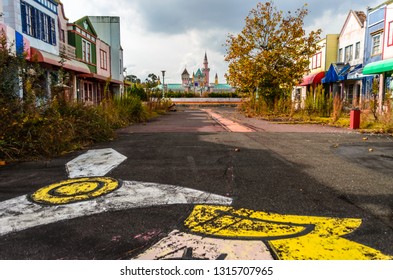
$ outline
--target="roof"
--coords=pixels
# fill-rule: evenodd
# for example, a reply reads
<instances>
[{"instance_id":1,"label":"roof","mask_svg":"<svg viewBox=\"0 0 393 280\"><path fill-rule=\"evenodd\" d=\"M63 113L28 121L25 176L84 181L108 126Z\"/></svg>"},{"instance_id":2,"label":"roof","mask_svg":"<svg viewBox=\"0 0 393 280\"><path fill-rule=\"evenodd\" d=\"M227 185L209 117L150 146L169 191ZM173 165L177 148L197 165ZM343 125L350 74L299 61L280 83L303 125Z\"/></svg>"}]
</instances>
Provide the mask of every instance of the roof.
<instances>
[{"instance_id":1,"label":"roof","mask_svg":"<svg viewBox=\"0 0 393 280\"><path fill-rule=\"evenodd\" d=\"M390 1L386 1L374 7L368 7L368 9L369 13L373 11L377 10L383 7L392 3L393 3L393 0L388 0Z\"/></svg>"},{"instance_id":2,"label":"roof","mask_svg":"<svg viewBox=\"0 0 393 280\"><path fill-rule=\"evenodd\" d=\"M350 10L340 32L340 36L342 36L345 29L346 28L351 17L353 15L356 20L361 28L363 28L365 27L365 23L367 18L366 14L362 11L356 11Z\"/></svg>"},{"instance_id":3,"label":"roof","mask_svg":"<svg viewBox=\"0 0 393 280\"><path fill-rule=\"evenodd\" d=\"M186 70L188 69L185 69L182 74L183 75L189 75L188 71Z\"/></svg>"},{"instance_id":4,"label":"roof","mask_svg":"<svg viewBox=\"0 0 393 280\"><path fill-rule=\"evenodd\" d=\"M184 90L184 88L182 84L165 84L166 89L169 90L174 90L172 91L180 90ZM157 85L157 87L155 88L162 89L162 83L161 85Z\"/></svg>"},{"instance_id":5,"label":"roof","mask_svg":"<svg viewBox=\"0 0 393 280\"><path fill-rule=\"evenodd\" d=\"M79 61L73 59L69 59L65 60L63 64L60 63L61 58L59 56L40 50L36 49L32 47L31 50L31 55L32 61L41 62L45 63L59 67L63 67L68 70L70 70L81 73L90 74L91 72L88 66L85 64Z\"/></svg>"},{"instance_id":6,"label":"roof","mask_svg":"<svg viewBox=\"0 0 393 280\"><path fill-rule=\"evenodd\" d=\"M198 69L198 70L195 74L196 77L203 77L204 75L201 70L202 69Z\"/></svg>"},{"instance_id":7,"label":"roof","mask_svg":"<svg viewBox=\"0 0 393 280\"><path fill-rule=\"evenodd\" d=\"M334 83L339 81L343 81L347 79L347 76L352 67L348 62L347 64L341 63L332 63L330 66L329 70L325 73L325 78L322 79L322 83Z\"/></svg>"},{"instance_id":8,"label":"roof","mask_svg":"<svg viewBox=\"0 0 393 280\"><path fill-rule=\"evenodd\" d=\"M85 16L75 21L74 24L88 32L89 32L96 37L97 37L97 32L95 30L93 25L90 20L88 16Z\"/></svg>"},{"instance_id":9,"label":"roof","mask_svg":"<svg viewBox=\"0 0 393 280\"><path fill-rule=\"evenodd\" d=\"M232 87L228 84L218 84L213 87L216 89L232 89Z\"/></svg>"}]
</instances>

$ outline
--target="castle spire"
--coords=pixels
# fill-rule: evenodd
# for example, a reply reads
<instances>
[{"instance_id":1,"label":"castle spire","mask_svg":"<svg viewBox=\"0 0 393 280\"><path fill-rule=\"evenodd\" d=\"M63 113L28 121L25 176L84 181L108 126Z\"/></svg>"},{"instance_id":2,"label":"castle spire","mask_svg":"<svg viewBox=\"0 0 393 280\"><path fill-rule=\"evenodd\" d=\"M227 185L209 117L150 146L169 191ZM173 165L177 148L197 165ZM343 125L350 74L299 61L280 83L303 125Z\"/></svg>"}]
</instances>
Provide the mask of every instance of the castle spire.
<instances>
[{"instance_id":1,"label":"castle spire","mask_svg":"<svg viewBox=\"0 0 393 280\"><path fill-rule=\"evenodd\" d=\"M205 79L204 80L205 86L209 86L209 80L210 68L208 66L208 62L207 53L205 50L204 65L203 73L205 77L204 77Z\"/></svg>"}]
</instances>

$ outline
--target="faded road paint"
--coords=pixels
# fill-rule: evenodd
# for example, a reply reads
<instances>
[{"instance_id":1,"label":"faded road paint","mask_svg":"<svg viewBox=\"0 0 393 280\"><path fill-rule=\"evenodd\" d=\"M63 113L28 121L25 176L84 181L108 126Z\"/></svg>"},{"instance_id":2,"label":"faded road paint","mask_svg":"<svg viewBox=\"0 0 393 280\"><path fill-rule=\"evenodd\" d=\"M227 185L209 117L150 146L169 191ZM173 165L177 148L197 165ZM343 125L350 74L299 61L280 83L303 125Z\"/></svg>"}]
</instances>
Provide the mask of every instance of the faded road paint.
<instances>
[{"instance_id":1,"label":"faded road paint","mask_svg":"<svg viewBox=\"0 0 393 280\"><path fill-rule=\"evenodd\" d=\"M51 205L59 205L79 202L96 198L109 193L119 188L121 184L118 180L107 177L97 177L93 178L83 178L66 180L40 189L31 195L30 197L34 202Z\"/></svg>"},{"instance_id":2,"label":"faded road paint","mask_svg":"<svg viewBox=\"0 0 393 280\"><path fill-rule=\"evenodd\" d=\"M201 111L203 111L209 114L212 118L223 126L228 130L231 132L238 132L247 133L254 132L256 131L252 129L233 121L225 118L223 117L219 114L213 112L213 110L209 109L204 109Z\"/></svg>"},{"instance_id":3,"label":"faded road paint","mask_svg":"<svg viewBox=\"0 0 393 280\"><path fill-rule=\"evenodd\" d=\"M192 252L192 255L186 257L186 259L206 259L213 260L217 259L234 260L271 260L273 259L266 245L261 241L234 240L213 238L203 237L175 230L174 231L134 259L143 260L176 259L182 259L187 251Z\"/></svg>"},{"instance_id":4,"label":"faded road paint","mask_svg":"<svg viewBox=\"0 0 393 280\"><path fill-rule=\"evenodd\" d=\"M185 222L185 226L193 233L214 237L233 239L263 240L271 247L273 252L279 259L292 260L370 260L374 259L383 260L393 259L393 257L384 254L377 250L344 238L344 236L355 231L361 224L361 219L313 217L275 214L255 211L246 209L235 209L231 207L219 206L204 206L196 206L193 212Z\"/></svg>"},{"instance_id":5,"label":"faded road paint","mask_svg":"<svg viewBox=\"0 0 393 280\"><path fill-rule=\"evenodd\" d=\"M229 205L233 202L231 198L221 196L209 193L177 186L138 182L124 181L122 187L115 190L107 194L90 200L77 202L70 204L49 206L32 202L26 195L9 200L0 203L0 236L13 232L19 231L37 226L44 225L60 221L104 212L149 207L154 206L184 204L196 205L201 204L210 204ZM76 183L69 187L60 188L60 192L63 194L77 193L91 188L93 186L85 187L79 187ZM46 197L44 191L42 197ZM75 187L74 191L70 188Z\"/></svg>"},{"instance_id":6,"label":"faded road paint","mask_svg":"<svg viewBox=\"0 0 393 280\"><path fill-rule=\"evenodd\" d=\"M112 170L118 166L128 158L111 148L106 149L91 150L79 156L66 164L66 168L70 178L92 177L99 176L103 176L107 174Z\"/></svg>"}]
</instances>

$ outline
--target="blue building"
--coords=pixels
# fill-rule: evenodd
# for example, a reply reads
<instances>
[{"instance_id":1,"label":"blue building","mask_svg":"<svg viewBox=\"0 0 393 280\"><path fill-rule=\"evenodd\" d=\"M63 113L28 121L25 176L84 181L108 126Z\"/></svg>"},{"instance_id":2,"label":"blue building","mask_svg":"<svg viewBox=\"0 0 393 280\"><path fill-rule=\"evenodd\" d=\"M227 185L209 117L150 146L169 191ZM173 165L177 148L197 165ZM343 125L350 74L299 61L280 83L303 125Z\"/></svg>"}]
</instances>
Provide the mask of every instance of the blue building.
<instances>
[{"instance_id":1,"label":"blue building","mask_svg":"<svg viewBox=\"0 0 393 280\"><path fill-rule=\"evenodd\" d=\"M386 9L387 5L393 1L387 1L382 4L374 8L369 8L367 12L367 22L365 38L364 66L363 73L365 75L371 75L365 78L364 94L367 99L371 97L372 87L373 81L375 78L379 80L381 78L383 85L383 75L373 75L378 73L373 73L369 71L371 65L383 59L383 48L385 25ZM382 91L380 97L380 101L383 98Z\"/></svg>"}]
</instances>

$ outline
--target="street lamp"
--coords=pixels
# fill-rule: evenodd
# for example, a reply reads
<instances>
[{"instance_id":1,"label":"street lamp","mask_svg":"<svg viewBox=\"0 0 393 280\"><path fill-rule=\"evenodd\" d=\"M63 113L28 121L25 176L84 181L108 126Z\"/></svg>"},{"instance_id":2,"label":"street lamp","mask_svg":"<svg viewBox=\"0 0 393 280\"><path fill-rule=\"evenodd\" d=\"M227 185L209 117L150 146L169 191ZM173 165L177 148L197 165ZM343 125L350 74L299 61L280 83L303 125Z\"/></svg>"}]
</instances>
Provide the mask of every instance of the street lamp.
<instances>
[{"instance_id":1,"label":"street lamp","mask_svg":"<svg viewBox=\"0 0 393 280\"><path fill-rule=\"evenodd\" d=\"M163 70L160 72L162 72L163 82L162 97L163 98L165 98L165 72L167 71Z\"/></svg>"}]
</instances>

